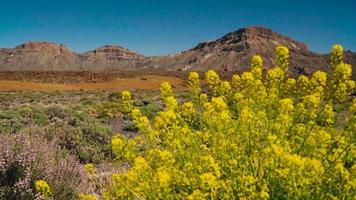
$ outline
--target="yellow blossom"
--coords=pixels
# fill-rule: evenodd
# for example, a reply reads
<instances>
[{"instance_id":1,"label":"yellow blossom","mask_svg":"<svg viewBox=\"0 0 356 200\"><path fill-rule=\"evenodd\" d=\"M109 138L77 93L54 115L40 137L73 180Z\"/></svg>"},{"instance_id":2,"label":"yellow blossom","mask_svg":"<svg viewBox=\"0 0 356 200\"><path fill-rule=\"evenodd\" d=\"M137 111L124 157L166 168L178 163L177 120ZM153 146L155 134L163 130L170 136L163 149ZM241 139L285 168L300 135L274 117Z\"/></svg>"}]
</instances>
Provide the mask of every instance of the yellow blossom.
<instances>
[{"instance_id":1,"label":"yellow blossom","mask_svg":"<svg viewBox=\"0 0 356 200\"><path fill-rule=\"evenodd\" d=\"M196 72L190 72L188 78L188 82L189 84L193 89L194 90L197 92L199 92L199 82L200 82L199 78L199 74Z\"/></svg>"},{"instance_id":2,"label":"yellow blossom","mask_svg":"<svg viewBox=\"0 0 356 200\"><path fill-rule=\"evenodd\" d=\"M279 101L279 109L280 109L282 113L291 113L289 112L293 111L294 107L293 104L293 100L290 98L286 98Z\"/></svg>"},{"instance_id":3,"label":"yellow blossom","mask_svg":"<svg viewBox=\"0 0 356 200\"><path fill-rule=\"evenodd\" d=\"M235 74L232 76L232 86L234 89L238 89L240 86L240 81L241 79L239 75Z\"/></svg>"},{"instance_id":4,"label":"yellow blossom","mask_svg":"<svg viewBox=\"0 0 356 200\"><path fill-rule=\"evenodd\" d=\"M223 94L228 95L230 93L231 89L230 83L227 81L222 81L220 87L220 93Z\"/></svg>"},{"instance_id":5,"label":"yellow blossom","mask_svg":"<svg viewBox=\"0 0 356 200\"><path fill-rule=\"evenodd\" d=\"M142 116L142 115L141 111L139 110L141 109L136 108L132 109L132 110L130 115L133 120L135 120L140 119L138 118Z\"/></svg>"},{"instance_id":6,"label":"yellow blossom","mask_svg":"<svg viewBox=\"0 0 356 200\"><path fill-rule=\"evenodd\" d=\"M341 59L342 49L336 48L334 55L336 61L329 74L318 70L310 76L303 75L293 78L287 76L289 51L284 47L277 47L276 52L275 67L268 71L265 78L261 78L262 59L255 55L251 60L251 70L232 77L231 83L220 79L217 73L211 70L206 73L206 86L201 88L207 93L193 93L190 99L180 98L184 103L180 104L174 99L172 87L168 83L161 86L162 96L166 106L166 110L155 113L153 120L149 121L138 108L132 109L130 116L139 129L134 138L114 137L111 143L115 156L123 158L118 164L119 168L101 190L101 198L108 200L117 199L295 199L351 199L355 198L356 178L356 167L354 163L356 152L354 133L356 126L356 101L352 94L356 84L351 78L352 68ZM200 85L198 73L191 73L188 78L191 86Z\"/></svg>"},{"instance_id":7,"label":"yellow blossom","mask_svg":"<svg viewBox=\"0 0 356 200\"><path fill-rule=\"evenodd\" d=\"M343 63L344 59L343 52L343 47L340 45L336 45L338 44L334 45L333 46L331 50L331 65L335 67L336 66L342 63Z\"/></svg>"},{"instance_id":8,"label":"yellow blossom","mask_svg":"<svg viewBox=\"0 0 356 200\"><path fill-rule=\"evenodd\" d=\"M92 163L89 163L85 165L84 168L86 172L89 176L93 176L96 172L96 169Z\"/></svg>"},{"instance_id":9,"label":"yellow blossom","mask_svg":"<svg viewBox=\"0 0 356 200\"><path fill-rule=\"evenodd\" d=\"M318 85L325 86L327 81L327 74L324 72L321 71L317 71L312 75L312 79L310 80L315 81L315 85Z\"/></svg>"},{"instance_id":10,"label":"yellow blossom","mask_svg":"<svg viewBox=\"0 0 356 200\"><path fill-rule=\"evenodd\" d=\"M201 175L200 176L201 181L204 186L205 187L210 188L216 186L218 183L217 177L212 174L213 173L207 172L209 173L205 173Z\"/></svg>"},{"instance_id":11,"label":"yellow blossom","mask_svg":"<svg viewBox=\"0 0 356 200\"><path fill-rule=\"evenodd\" d=\"M253 57L252 55L251 62L251 71L255 78L256 79L260 79L262 78L262 74L263 60L261 56L259 55L254 55Z\"/></svg>"},{"instance_id":12,"label":"yellow blossom","mask_svg":"<svg viewBox=\"0 0 356 200\"><path fill-rule=\"evenodd\" d=\"M159 182L161 186L168 186L169 182L170 182L171 178L170 174L165 170L159 170L157 173L157 175Z\"/></svg>"},{"instance_id":13,"label":"yellow blossom","mask_svg":"<svg viewBox=\"0 0 356 200\"><path fill-rule=\"evenodd\" d=\"M199 98L200 104L204 104L204 103L208 102L208 98L207 94L204 93L200 95Z\"/></svg>"},{"instance_id":14,"label":"yellow blossom","mask_svg":"<svg viewBox=\"0 0 356 200\"><path fill-rule=\"evenodd\" d=\"M96 200L98 199L94 196L96 195L90 194L86 195L82 193L80 194L79 195L79 199L82 200Z\"/></svg>"},{"instance_id":15,"label":"yellow blossom","mask_svg":"<svg viewBox=\"0 0 356 200\"><path fill-rule=\"evenodd\" d=\"M121 111L125 113L130 113L130 110L131 112L133 106L132 105L131 94L130 92L125 90L121 92L121 107L122 107Z\"/></svg>"},{"instance_id":16,"label":"yellow blossom","mask_svg":"<svg viewBox=\"0 0 356 200\"><path fill-rule=\"evenodd\" d=\"M212 101L211 101L213 108L217 111L222 111L227 109L227 106L223 98L222 97L218 97L216 98L212 98Z\"/></svg>"},{"instance_id":17,"label":"yellow blossom","mask_svg":"<svg viewBox=\"0 0 356 200\"><path fill-rule=\"evenodd\" d=\"M321 123L323 123L327 125L333 124L334 123L334 119L335 113L334 113L332 105L329 103L330 104L326 104L320 114L319 120L320 118Z\"/></svg>"},{"instance_id":18,"label":"yellow blossom","mask_svg":"<svg viewBox=\"0 0 356 200\"><path fill-rule=\"evenodd\" d=\"M121 94L121 98L123 101L127 101L131 100L131 93L129 91L125 90L126 91L122 91Z\"/></svg>"},{"instance_id":19,"label":"yellow blossom","mask_svg":"<svg viewBox=\"0 0 356 200\"><path fill-rule=\"evenodd\" d=\"M173 96L174 94L173 95L173 90L170 84L171 83L165 82L163 82L160 86L161 95L163 99L167 97Z\"/></svg>"},{"instance_id":20,"label":"yellow blossom","mask_svg":"<svg viewBox=\"0 0 356 200\"><path fill-rule=\"evenodd\" d=\"M124 145L124 143L122 139L118 136L116 137L114 137L111 141L112 150L115 155L120 155L122 152Z\"/></svg>"},{"instance_id":21,"label":"yellow blossom","mask_svg":"<svg viewBox=\"0 0 356 200\"><path fill-rule=\"evenodd\" d=\"M349 109L349 112L352 114L356 114L356 98L354 98Z\"/></svg>"},{"instance_id":22,"label":"yellow blossom","mask_svg":"<svg viewBox=\"0 0 356 200\"><path fill-rule=\"evenodd\" d=\"M167 96L169 97L164 98L164 102L167 109L172 110L174 110L178 105L178 103L176 99L172 96Z\"/></svg>"},{"instance_id":23,"label":"yellow blossom","mask_svg":"<svg viewBox=\"0 0 356 200\"><path fill-rule=\"evenodd\" d=\"M193 115L195 112L194 104L191 102L185 102L182 106L182 114L187 117Z\"/></svg>"},{"instance_id":24,"label":"yellow blossom","mask_svg":"<svg viewBox=\"0 0 356 200\"><path fill-rule=\"evenodd\" d=\"M275 59L276 65L276 66L280 68L285 71L287 71L289 67L289 60L288 62L289 56L289 51L287 47L283 46L277 46L275 51L276 57L276 61Z\"/></svg>"},{"instance_id":25,"label":"yellow blossom","mask_svg":"<svg viewBox=\"0 0 356 200\"><path fill-rule=\"evenodd\" d=\"M309 95L304 97L304 101L303 101L306 106L310 108L317 108L320 102L320 97L316 95Z\"/></svg>"},{"instance_id":26,"label":"yellow blossom","mask_svg":"<svg viewBox=\"0 0 356 200\"><path fill-rule=\"evenodd\" d=\"M213 93L213 94L217 95L218 91L218 87L220 84L220 79L218 74L213 70L208 70L205 74L205 78L206 82L209 86Z\"/></svg>"},{"instance_id":27,"label":"yellow blossom","mask_svg":"<svg viewBox=\"0 0 356 200\"><path fill-rule=\"evenodd\" d=\"M267 82L268 84L271 88L276 87L281 84L282 80L284 80L285 76L285 72L279 67L276 67L267 71Z\"/></svg>"},{"instance_id":28,"label":"yellow blossom","mask_svg":"<svg viewBox=\"0 0 356 200\"><path fill-rule=\"evenodd\" d=\"M52 196L52 192L50 187L46 181L42 180L37 180L35 183L35 190L37 194L39 194L45 198L50 198Z\"/></svg>"}]
</instances>

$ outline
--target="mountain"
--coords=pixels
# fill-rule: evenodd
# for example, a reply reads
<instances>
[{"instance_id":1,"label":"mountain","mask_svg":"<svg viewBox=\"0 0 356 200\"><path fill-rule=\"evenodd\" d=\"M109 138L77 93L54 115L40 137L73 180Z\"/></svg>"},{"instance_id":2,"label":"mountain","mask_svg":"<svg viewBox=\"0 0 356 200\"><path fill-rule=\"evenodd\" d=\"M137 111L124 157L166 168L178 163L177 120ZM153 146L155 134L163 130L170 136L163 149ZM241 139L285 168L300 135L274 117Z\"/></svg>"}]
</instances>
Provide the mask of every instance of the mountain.
<instances>
[{"instance_id":1,"label":"mountain","mask_svg":"<svg viewBox=\"0 0 356 200\"><path fill-rule=\"evenodd\" d=\"M133 52L126 48L120 46L108 45L96 49L92 51L89 51L79 56L82 62L83 69L90 71L108 71L115 70L126 71L130 71L137 70L137 67L141 65L146 58L144 56L137 53Z\"/></svg>"},{"instance_id":2,"label":"mountain","mask_svg":"<svg viewBox=\"0 0 356 200\"><path fill-rule=\"evenodd\" d=\"M329 62L329 55L323 55L315 53L309 50L306 44L292 39L288 37L274 32L270 29L262 27L252 26L231 32L216 40L201 43L191 49L179 53L162 56L147 57L120 46L109 45L90 51L80 54L72 52L62 44L57 44L46 42L29 42L21 45L14 48L0 49L0 71L91 71L95 72L110 71L140 71L144 72L165 71L204 71L208 69L214 69L218 71L239 71L248 68L251 56L255 54L260 54L264 59L264 65L266 69L272 67L275 47L278 45L284 45L288 47L291 55L290 62L290 70L292 74L310 74L314 71L319 69L326 70ZM345 54L346 61L354 65L354 77L356 77L356 53L347 51Z\"/></svg>"},{"instance_id":3,"label":"mountain","mask_svg":"<svg viewBox=\"0 0 356 200\"><path fill-rule=\"evenodd\" d=\"M73 53L67 48L63 45L58 45L53 43L45 42L29 42L18 46L12 49L0 49L0 70L3 71L78 71L82 70L80 61L77 54Z\"/></svg>"},{"instance_id":4,"label":"mountain","mask_svg":"<svg viewBox=\"0 0 356 200\"><path fill-rule=\"evenodd\" d=\"M291 55L290 60L290 71L294 74L309 74L318 69L326 70L329 62L329 55L320 55L309 50L306 44L294 40L286 36L274 32L270 29L253 26L251 27L243 28L227 34L216 40L201 43L189 50L179 53L166 56L151 57L144 67L147 70L167 70L188 71L193 70L204 71L211 68L220 71L237 71L246 69L250 64L250 60L253 55L258 54L264 58L264 64L265 68L269 68L273 66L274 50L277 45L283 45L288 47ZM349 52L345 54L346 60L356 64L355 53Z\"/></svg>"},{"instance_id":5,"label":"mountain","mask_svg":"<svg viewBox=\"0 0 356 200\"><path fill-rule=\"evenodd\" d=\"M125 71L130 70L134 70L136 66L138 66L139 62L145 59L144 56L133 52L125 48L119 46L109 45L81 54L71 52L68 48L61 44L56 44L48 42L28 42L14 48L0 49L0 71L61 71L59 72L68 71L92 71L96 72L100 71L121 70Z\"/></svg>"}]
</instances>

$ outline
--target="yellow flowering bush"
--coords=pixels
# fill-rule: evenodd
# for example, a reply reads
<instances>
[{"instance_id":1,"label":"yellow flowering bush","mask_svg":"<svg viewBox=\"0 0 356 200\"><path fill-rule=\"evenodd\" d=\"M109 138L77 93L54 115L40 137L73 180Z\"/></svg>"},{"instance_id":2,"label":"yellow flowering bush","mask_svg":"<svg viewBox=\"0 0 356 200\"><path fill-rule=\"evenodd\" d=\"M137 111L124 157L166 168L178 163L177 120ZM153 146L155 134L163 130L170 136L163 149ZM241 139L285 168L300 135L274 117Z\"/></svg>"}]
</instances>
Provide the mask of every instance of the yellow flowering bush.
<instances>
[{"instance_id":1,"label":"yellow flowering bush","mask_svg":"<svg viewBox=\"0 0 356 200\"><path fill-rule=\"evenodd\" d=\"M344 51L342 46L337 44L335 46L334 44L331 50L331 65L332 67L336 67L339 64L343 62Z\"/></svg>"},{"instance_id":2,"label":"yellow flowering bush","mask_svg":"<svg viewBox=\"0 0 356 200\"><path fill-rule=\"evenodd\" d=\"M219 91L218 89L220 85L220 78L218 74L213 70L208 70L205 74L205 80L207 84L211 90L213 95L216 96L217 96Z\"/></svg>"},{"instance_id":3,"label":"yellow flowering bush","mask_svg":"<svg viewBox=\"0 0 356 200\"><path fill-rule=\"evenodd\" d=\"M121 107L120 111L124 113L130 113L132 109L132 100L131 93L128 91L123 91L121 92L121 96L120 107Z\"/></svg>"},{"instance_id":4,"label":"yellow flowering bush","mask_svg":"<svg viewBox=\"0 0 356 200\"><path fill-rule=\"evenodd\" d=\"M337 65L328 73L317 71L311 77L301 76L294 79L287 76L289 52L287 48L279 46L276 50L276 67L267 71L265 79L260 75L263 62L261 56L253 56L251 63L252 71L233 76L231 83L221 80L216 72L209 70L205 75L205 82L210 90L205 93L199 87L199 76L195 73L189 74L189 83L197 100L178 103L168 82L161 85L161 96L165 103L165 110L156 114L155 119L149 120L137 109L133 108L130 116L136 123L140 133L134 138L113 137L112 148L118 162L127 163L128 167L112 175L109 182L102 190L102 199L118 199L354 199L356 195L356 99L350 95L354 88L347 86L347 92L330 95L338 87L350 80L348 64L338 67L339 59L333 58ZM343 95L342 104L339 95ZM340 54L337 49L335 54Z\"/></svg>"},{"instance_id":5,"label":"yellow flowering bush","mask_svg":"<svg viewBox=\"0 0 356 200\"><path fill-rule=\"evenodd\" d=\"M46 199L50 199L52 195L52 192L50 187L46 181L42 180L37 180L35 183L35 189L36 193L40 195L42 199L43 198Z\"/></svg>"},{"instance_id":6,"label":"yellow flowering bush","mask_svg":"<svg viewBox=\"0 0 356 200\"><path fill-rule=\"evenodd\" d=\"M331 77L329 94L329 98L335 97L337 101L343 102L348 99L348 98L355 88L355 81L351 80L352 72L352 67L351 65L344 62L344 60L343 49L341 45L335 45L332 47L331 60L332 70Z\"/></svg>"},{"instance_id":7,"label":"yellow flowering bush","mask_svg":"<svg viewBox=\"0 0 356 200\"><path fill-rule=\"evenodd\" d=\"M190 72L188 78L188 82L190 86L193 90L195 93L199 93L200 91L199 83L200 85L199 74L196 72Z\"/></svg>"},{"instance_id":8,"label":"yellow flowering bush","mask_svg":"<svg viewBox=\"0 0 356 200\"><path fill-rule=\"evenodd\" d=\"M96 170L93 164L91 163L89 163L85 165L84 168L85 172L90 176L93 176L96 172Z\"/></svg>"},{"instance_id":9,"label":"yellow flowering bush","mask_svg":"<svg viewBox=\"0 0 356 200\"><path fill-rule=\"evenodd\" d=\"M94 196L96 195L90 194L86 195L81 193L80 195L79 193L79 199L82 200L96 200L98 199Z\"/></svg>"},{"instance_id":10,"label":"yellow flowering bush","mask_svg":"<svg viewBox=\"0 0 356 200\"><path fill-rule=\"evenodd\" d=\"M256 79L260 79L262 78L262 74L263 60L261 56L259 55L254 55L251 59L251 71L254 76Z\"/></svg>"},{"instance_id":11,"label":"yellow flowering bush","mask_svg":"<svg viewBox=\"0 0 356 200\"><path fill-rule=\"evenodd\" d=\"M287 71L289 67L289 51L287 47L283 46L277 46L275 51L276 57L275 62L276 66L284 70L285 71Z\"/></svg>"},{"instance_id":12,"label":"yellow flowering bush","mask_svg":"<svg viewBox=\"0 0 356 200\"><path fill-rule=\"evenodd\" d=\"M172 96L173 96L173 90L171 86L168 82L163 82L160 86L161 94L162 98L166 98Z\"/></svg>"}]
</instances>

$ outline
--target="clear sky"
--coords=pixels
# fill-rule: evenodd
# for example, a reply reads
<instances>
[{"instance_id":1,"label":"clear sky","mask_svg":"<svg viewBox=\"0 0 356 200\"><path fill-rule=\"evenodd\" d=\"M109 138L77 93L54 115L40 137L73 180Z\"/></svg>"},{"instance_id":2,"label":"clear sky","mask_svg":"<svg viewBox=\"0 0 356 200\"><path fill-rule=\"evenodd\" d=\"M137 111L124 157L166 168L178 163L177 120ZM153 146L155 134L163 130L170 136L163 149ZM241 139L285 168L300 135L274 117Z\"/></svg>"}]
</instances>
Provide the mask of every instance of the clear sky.
<instances>
[{"instance_id":1,"label":"clear sky","mask_svg":"<svg viewBox=\"0 0 356 200\"><path fill-rule=\"evenodd\" d=\"M285 0L281 1L245 0L241 1L225 0L127 0L58 0L0 0L0 47L13 47L27 41L50 41L64 44L74 51L83 52L108 44L117 44L146 55L159 55L177 52L191 48L200 42L216 39L229 32L245 26L258 25L271 28L275 31L281 33L308 44L311 50L318 52L328 52L332 44L339 43L343 45L345 49L356 51L356 0L319 0L299 1Z\"/></svg>"}]
</instances>

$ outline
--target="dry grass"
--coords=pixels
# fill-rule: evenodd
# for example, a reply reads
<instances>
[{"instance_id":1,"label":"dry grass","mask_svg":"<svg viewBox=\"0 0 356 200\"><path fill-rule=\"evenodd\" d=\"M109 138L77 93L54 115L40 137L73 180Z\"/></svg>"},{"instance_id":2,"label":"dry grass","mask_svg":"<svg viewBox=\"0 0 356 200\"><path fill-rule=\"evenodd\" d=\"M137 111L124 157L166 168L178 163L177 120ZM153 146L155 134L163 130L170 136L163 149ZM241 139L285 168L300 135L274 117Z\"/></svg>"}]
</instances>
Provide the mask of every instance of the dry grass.
<instances>
[{"instance_id":1,"label":"dry grass","mask_svg":"<svg viewBox=\"0 0 356 200\"><path fill-rule=\"evenodd\" d=\"M158 89L160 84L165 81L169 81L175 88L184 88L185 86L184 81L178 77L158 75L141 75L134 77L122 78L118 78L112 81L107 82L95 83L82 82L78 83L69 83L65 84L53 83L43 83L23 81L7 80L0 80L0 91L51 91L84 90L120 90L127 89L131 90L136 89L146 89L144 90Z\"/></svg>"}]
</instances>

